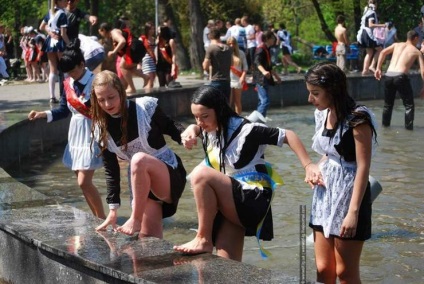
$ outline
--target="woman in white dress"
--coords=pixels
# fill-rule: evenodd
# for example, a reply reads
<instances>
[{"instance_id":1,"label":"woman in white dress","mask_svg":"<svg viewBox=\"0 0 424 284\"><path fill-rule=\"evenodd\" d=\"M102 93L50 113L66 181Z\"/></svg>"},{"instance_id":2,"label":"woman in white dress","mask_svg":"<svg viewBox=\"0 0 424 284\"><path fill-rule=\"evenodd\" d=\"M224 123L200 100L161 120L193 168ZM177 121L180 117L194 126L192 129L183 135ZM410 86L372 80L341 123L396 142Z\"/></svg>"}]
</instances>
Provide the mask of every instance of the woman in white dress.
<instances>
[{"instance_id":1,"label":"woman in white dress","mask_svg":"<svg viewBox=\"0 0 424 284\"><path fill-rule=\"evenodd\" d=\"M64 151L63 162L65 166L71 169L75 172L78 183L93 214L100 218L105 219L105 215L100 195L96 187L93 183L93 179L94 171L103 166L102 159L99 157L100 151L95 143L91 148L91 134L90 101L92 82L94 76L92 72L85 68L85 64L84 57L81 51L78 38L67 47L59 61L58 67L70 76L64 81L65 97L61 97L59 107L55 109L40 112L32 110L28 115L29 120L33 120L43 118L50 122L66 118L72 112L72 116L68 133L68 143Z\"/></svg>"},{"instance_id":2,"label":"woman in white dress","mask_svg":"<svg viewBox=\"0 0 424 284\"><path fill-rule=\"evenodd\" d=\"M315 184L310 221L310 226L314 231L315 252L317 271L317 281L324 283L336 283L337 278L343 283L360 283L359 265L362 248L365 240L369 239L371 235L371 207L369 174L371 159L376 143L376 122L373 113L364 106L359 105L348 95L345 73L333 63L322 62L311 67L305 75L306 85L309 92L308 101L316 107L315 114L315 133L313 140L312 149L322 156L319 166L321 174L318 179L305 181Z\"/></svg>"},{"instance_id":3,"label":"woman in white dress","mask_svg":"<svg viewBox=\"0 0 424 284\"><path fill-rule=\"evenodd\" d=\"M374 74L376 66L378 57L382 49L382 44L378 42L374 34L374 28L385 28L385 24L379 24L376 11L377 7L377 0L368 0L368 4L365 8L364 14L361 19L361 25L359 30L357 34L357 39L360 46L366 48L366 55L364 59L362 75Z\"/></svg>"}]
</instances>

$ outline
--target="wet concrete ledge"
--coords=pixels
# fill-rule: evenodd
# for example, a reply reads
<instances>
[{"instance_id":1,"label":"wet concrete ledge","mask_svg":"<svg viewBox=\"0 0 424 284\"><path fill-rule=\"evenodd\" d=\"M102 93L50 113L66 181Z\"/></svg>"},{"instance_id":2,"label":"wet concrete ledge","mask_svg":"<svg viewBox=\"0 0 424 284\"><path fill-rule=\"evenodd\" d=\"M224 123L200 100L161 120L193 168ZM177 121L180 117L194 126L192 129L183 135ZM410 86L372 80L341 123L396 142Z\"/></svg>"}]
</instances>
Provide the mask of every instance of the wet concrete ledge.
<instances>
[{"instance_id":1,"label":"wet concrete ledge","mask_svg":"<svg viewBox=\"0 0 424 284\"><path fill-rule=\"evenodd\" d=\"M238 262L224 259L210 254L202 254L194 256L185 256L172 250L172 244L164 240L153 238L140 239L136 236L128 236L110 231L98 233L93 229L101 221L93 215L67 205L59 205L53 200L11 178L4 170L0 169L0 252L0 279L9 283L127 283L228 283L235 280L239 283L299 283L295 277L286 275L281 272L263 269Z\"/></svg>"},{"instance_id":2,"label":"wet concrete ledge","mask_svg":"<svg viewBox=\"0 0 424 284\"><path fill-rule=\"evenodd\" d=\"M239 283L298 283L296 277L290 277L280 272L257 268L253 266L220 258L211 254L204 254L193 256L186 256L173 252L171 243L166 241L153 238L140 239L109 231L101 233L96 233L93 228L100 222L94 216L69 206L55 205L47 205L39 207L19 208L1 211L0 230L0 248L2 252L0 259L0 278L13 283L228 283L234 279Z\"/></svg>"}]
</instances>

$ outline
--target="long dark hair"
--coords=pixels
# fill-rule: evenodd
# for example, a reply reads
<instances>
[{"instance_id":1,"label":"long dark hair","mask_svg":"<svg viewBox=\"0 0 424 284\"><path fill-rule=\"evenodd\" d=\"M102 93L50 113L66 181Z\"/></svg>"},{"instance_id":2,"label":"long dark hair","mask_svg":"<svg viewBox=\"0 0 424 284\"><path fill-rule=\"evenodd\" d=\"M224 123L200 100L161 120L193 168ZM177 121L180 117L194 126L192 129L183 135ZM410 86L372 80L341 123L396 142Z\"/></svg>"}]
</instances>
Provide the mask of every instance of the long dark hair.
<instances>
[{"instance_id":1,"label":"long dark hair","mask_svg":"<svg viewBox=\"0 0 424 284\"><path fill-rule=\"evenodd\" d=\"M333 63L323 61L325 62L320 62L312 66L305 74L305 81L310 84L324 89L329 96L334 104L337 119L338 123L344 121L349 114L355 109L356 103L352 97L348 94L347 85L347 81L345 73Z\"/></svg>"},{"instance_id":2,"label":"long dark hair","mask_svg":"<svg viewBox=\"0 0 424 284\"><path fill-rule=\"evenodd\" d=\"M354 127L360 124L365 120L369 120L366 114L354 111L358 106L355 100L349 95L347 87L347 80L346 75L335 63L325 61L324 62L320 62L314 65L306 72L305 77L306 83L323 88L334 104L335 111L337 119L337 125L342 124L347 119L348 115L353 114L358 118L349 122L352 127ZM374 127L370 121L370 126L376 137L376 132Z\"/></svg>"},{"instance_id":3,"label":"long dark hair","mask_svg":"<svg viewBox=\"0 0 424 284\"><path fill-rule=\"evenodd\" d=\"M231 117L240 117L229 105L226 98L222 92L218 89L214 87L205 85L197 89L193 94L191 99L191 103L204 106L215 111L216 118L217 122L217 131L216 133L218 141L220 152L220 169L218 170L225 172L225 152L228 145L228 131L229 121ZM208 137L206 134L204 138L203 136L202 144L206 155L206 159L209 161L207 154ZM222 144L221 137L224 139Z\"/></svg>"}]
</instances>

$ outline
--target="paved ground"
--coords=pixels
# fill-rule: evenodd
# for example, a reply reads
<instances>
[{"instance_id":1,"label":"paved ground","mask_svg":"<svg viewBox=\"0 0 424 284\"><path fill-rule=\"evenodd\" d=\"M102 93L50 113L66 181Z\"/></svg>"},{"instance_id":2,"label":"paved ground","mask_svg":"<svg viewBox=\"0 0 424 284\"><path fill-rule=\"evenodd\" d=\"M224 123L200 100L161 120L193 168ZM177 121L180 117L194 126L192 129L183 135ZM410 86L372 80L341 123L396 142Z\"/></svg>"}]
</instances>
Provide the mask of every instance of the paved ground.
<instances>
[{"instance_id":1,"label":"paved ground","mask_svg":"<svg viewBox=\"0 0 424 284\"><path fill-rule=\"evenodd\" d=\"M23 102L31 100L45 100L47 103L49 99L48 83L29 83L22 81L24 80L14 81L13 80L0 87L0 110L2 109L1 105L6 102ZM183 76L180 76L177 81L181 83L182 86L197 84L202 83L207 81L196 78L197 75L187 75ZM135 78L134 81L137 89L142 89L143 81L141 78ZM58 84L56 84L56 94L59 95L58 88ZM159 87L156 81L155 88Z\"/></svg>"}]
</instances>

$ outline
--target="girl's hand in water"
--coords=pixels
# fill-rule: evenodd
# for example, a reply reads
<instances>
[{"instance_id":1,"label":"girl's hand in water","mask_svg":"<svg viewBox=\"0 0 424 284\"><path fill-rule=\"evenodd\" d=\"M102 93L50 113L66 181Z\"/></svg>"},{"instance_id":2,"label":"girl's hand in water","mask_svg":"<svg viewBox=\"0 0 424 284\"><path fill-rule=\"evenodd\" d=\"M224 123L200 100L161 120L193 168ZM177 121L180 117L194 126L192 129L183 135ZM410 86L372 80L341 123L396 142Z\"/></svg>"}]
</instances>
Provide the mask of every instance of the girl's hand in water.
<instances>
[{"instance_id":1,"label":"girl's hand in water","mask_svg":"<svg viewBox=\"0 0 424 284\"><path fill-rule=\"evenodd\" d=\"M111 225L113 230L116 231L117 225L116 223L117 219L117 209L111 209L107 217L103 223L97 227L96 226L96 231L99 231L106 230L109 225Z\"/></svg>"}]
</instances>

